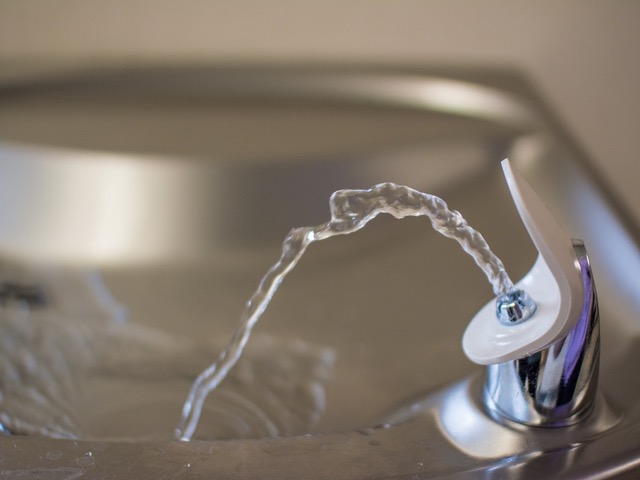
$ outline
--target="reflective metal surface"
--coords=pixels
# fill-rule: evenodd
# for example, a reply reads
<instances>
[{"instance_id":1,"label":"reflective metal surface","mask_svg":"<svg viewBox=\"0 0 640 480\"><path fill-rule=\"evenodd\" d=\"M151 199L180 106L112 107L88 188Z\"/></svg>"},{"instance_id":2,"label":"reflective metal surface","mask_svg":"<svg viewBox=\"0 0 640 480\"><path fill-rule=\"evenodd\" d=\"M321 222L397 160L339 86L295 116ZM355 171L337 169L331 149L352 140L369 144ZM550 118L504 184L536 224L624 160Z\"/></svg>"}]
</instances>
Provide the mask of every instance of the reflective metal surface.
<instances>
[{"instance_id":1,"label":"reflective metal surface","mask_svg":"<svg viewBox=\"0 0 640 480\"><path fill-rule=\"evenodd\" d=\"M224 249L279 243L290 227L325 221L328 195L340 188L367 187L384 179L434 189L485 168L513 135L536 128L536 117L508 94L482 85L439 77L302 70L285 72L265 69L254 72L217 69L168 70L96 74L39 85L20 85L0 91L0 138L19 143L2 146L0 162L12 174L0 176L0 202L14 206L0 211L0 247L13 255L92 263L148 263L167 259L191 261L218 255ZM38 143L49 147L39 151Z\"/></svg>"},{"instance_id":2,"label":"reflective metal surface","mask_svg":"<svg viewBox=\"0 0 640 480\"><path fill-rule=\"evenodd\" d=\"M599 313L596 290L586 251L582 242L574 241L577 260L581 267L585 297L580 319L569 335L543 350L521 359L488 366L484 391L488 409L495 413L497 418L501 416L513 421L527 425L564 427L582 420L591 413L596 399L600 349Z\"/></svg>"},{"instance_id":3,"label":"reflective metal surface","mask_svg":"<svg viewBox=\"0 0 640 480\"><path fill-rule=\"evenodd\" d=\"M528 320L536 312L536 305L532 298L524 290L518 289L514 289L499 296L496 300L496 316L499 322L506 326L516 325Z\"/></svg>"},{"instance_id":4,"label":"reflective metal surface","mask_svg":"<svg viewBox=\"0 0 640 480\"><path fill-rule=\"evenodd\" d=\"M83 403L79 414L90 434L78 441L16 436L0 437L0 472L3 477L94 478L398 478L635 478L640 463L640 381L634 369L640 359L639 247L589 173L583 158L521 78L501 71L484 73L265 67L261 68L166 68L103 72L2 87L0 99L0 251L3 265L39 262L101 269L117 301L129 307L130 322L217 349L230 336L241 308L261 274L276 259L279 242L290 227L324 222L328 195L337 188L362 188L387 179L440 195L486 237L514 278L521 278L535 257L503 183L498 162L508 155L569 233L585 240L598 283L602 328L601 376L593 413L573 426L551 429L521 426L495 420L483 404L481 371L464 358L459 342L469 318L492 296L483 276L455 246L435 236L420 221L378 221L363 232L310 250L255 334L302 341L332 350L336 361L325 390L326 405L315 425L279 436L184 443L169 441L187 388L137 406L128 389L107 390ZM132 441L141 424L167 441ZM89 381L99 378L101 372L89 372Z\"/></svg>"}]
</instances>

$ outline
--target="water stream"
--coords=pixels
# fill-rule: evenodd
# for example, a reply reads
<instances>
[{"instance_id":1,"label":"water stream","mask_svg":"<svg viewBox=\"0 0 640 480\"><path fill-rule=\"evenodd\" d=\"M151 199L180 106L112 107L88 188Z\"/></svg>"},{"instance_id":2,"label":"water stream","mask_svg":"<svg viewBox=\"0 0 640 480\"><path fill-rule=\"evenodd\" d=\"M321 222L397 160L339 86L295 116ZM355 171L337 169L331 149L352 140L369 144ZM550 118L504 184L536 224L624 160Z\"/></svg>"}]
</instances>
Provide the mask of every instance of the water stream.
<instances>
[{"instance_id":1,"label":"water stream","mask_svg":"<svg viewBox=\"0 0 640 480\"><path fill-rule=\"evenodd\" d=\"M341 190L334 193L330 199L331 219L326 223L313 227L294 228L283 241L281 258L272 266L262 279L258 288L249 301L241 319L240 325L227 345L221 352L215 361L198 376L191 388L183 407L181 420L175 434L178 439L190 440L195 433L206 398L225 379L240 357L249 339L253 328L267 307L285 277L295 266L311 243L340 235L350 234L361 229L371 220L381 213L390 214L399 219L410 216L426 216L431 222L433 228L444 236L456 240L484 272L492 286L496 297L515 288L501 261L491 251L483 236L467 224L459 212L449 209L446 203L439 197L390 183L383 183L366 190Z\"/></svg>"},{"instance_id":2,"label":"water stream","mask_svg":"<svg viewBox=\"0 0 640 480\"><path fill-rule=\"evenodd\" d=\"M166 333L152 324L146 326L128 321L128 312L111 293L98 272L55 266L0 265L0 318L0 432L63 438L142 439L165 439L173 431L172 416L197 372L210 361L213 351L221 352L215 361L196 378L184 403L181 421L174 433L181 440L191 440L198 426L207 433L205 438L244 438L305 433L318 422L325 409L325 387L332 374L334 359L333 345L312 344L300 339L256 334L248 346L249 336L287 274L293 269L311 243L357 231L382 212L396 217L427 216L435 230L457 241L486 274L497 296L514 288L500 260L492 253L483 237L440 198L386 182L367 190L343 190L334 193L330 200L331 219L322 225L292 229L283 244L281 257L266 274L247 305L240 324L226 347L217 341L202 342L191 337ZM29 285L44 287L41 299L37 289ZM215 397L204 402L215 388Z\"/></svg>"}]
</instances>

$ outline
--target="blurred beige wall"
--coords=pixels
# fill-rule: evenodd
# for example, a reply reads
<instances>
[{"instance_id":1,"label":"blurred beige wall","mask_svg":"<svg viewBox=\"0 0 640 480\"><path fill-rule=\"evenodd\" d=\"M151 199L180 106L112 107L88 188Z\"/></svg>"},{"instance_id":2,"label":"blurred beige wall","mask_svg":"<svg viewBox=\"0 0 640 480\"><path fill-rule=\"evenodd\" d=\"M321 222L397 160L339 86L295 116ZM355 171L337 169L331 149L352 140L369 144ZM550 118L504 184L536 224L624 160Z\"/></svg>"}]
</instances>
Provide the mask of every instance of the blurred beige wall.
<instances>
[{"instance_id":1,"label":"blurred beige wall","mask_svg":"<svg viewBox=\"0 0 640 480\"><path fill-rule=\"evenodd\" d=\"M532 1L484 0L398 1L362 0L323 1L285 0L251 1L87 0L0 0L0 80L75 63L203 60L216 62L243 61L323 61L425 64L429 63L512 65L527 73L563 120L640 219L640 161L640 1Z\"/></svg>"}]
</instances>

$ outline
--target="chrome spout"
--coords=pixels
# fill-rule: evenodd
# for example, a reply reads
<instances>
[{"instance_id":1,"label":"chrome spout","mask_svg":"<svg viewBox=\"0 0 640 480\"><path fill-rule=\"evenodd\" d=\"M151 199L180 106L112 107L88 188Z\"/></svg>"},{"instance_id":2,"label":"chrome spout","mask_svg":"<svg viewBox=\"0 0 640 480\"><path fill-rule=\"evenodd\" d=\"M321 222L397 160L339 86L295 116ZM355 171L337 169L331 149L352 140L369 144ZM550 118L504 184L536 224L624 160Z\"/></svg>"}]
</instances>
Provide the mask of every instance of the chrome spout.
<instances>
[{"instance_id":1,"label":"chrome spout","mask_svg":"<svg viewBox=\"0 0 640 480\"><path fill-rule=\"evenodd\" d=\"M580 268L584 291L583 307L577 323L565 337L537 352L518 359L487 366L484 387L485 404L493 418L504 418L523 424L534 426L568 426L580 421L592 411L596 395L600 348L599 315L597 296L589 261L584 244L578 240L574 240L573 245Z\"/></svg>"},{"instance_id":2,"label":"chrome spout","mask_svg":"<svg viewBox=\"0 0 640 480\"><path fill-rule=\"evenodd\" d=\"M505 161L503 167L512 197L522 220L539 254L534 266L516 285L517 289L485 305L472 320L462 341L468 358L487 367L483 393L485 407L494 419L511 421L530 426L567 426L578 422L592 411L595 402L599 362L599 318L597 297L589 261L584 244L579 240L571 241L533 190Z\"/></svg>"}]
</instances>

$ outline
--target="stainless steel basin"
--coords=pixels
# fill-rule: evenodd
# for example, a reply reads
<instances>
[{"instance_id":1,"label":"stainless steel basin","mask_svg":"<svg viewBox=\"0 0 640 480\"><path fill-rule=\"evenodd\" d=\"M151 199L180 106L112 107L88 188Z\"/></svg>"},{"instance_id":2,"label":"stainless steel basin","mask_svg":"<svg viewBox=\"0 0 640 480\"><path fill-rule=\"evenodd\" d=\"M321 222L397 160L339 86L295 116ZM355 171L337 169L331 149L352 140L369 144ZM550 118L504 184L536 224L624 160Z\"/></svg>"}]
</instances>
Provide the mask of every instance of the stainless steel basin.
<instances>
[{"instance_id":1,"label":"stainless steel basin","mask_svg":"<svg viewBox=\"0 0 640 480\"><path fill-rule=\"evenodd\" d=\"M543 475L569 478L630 476L640 465L640 381L633 368L640 356L640 254L613 196L606 194L584 158L521 78L510 73L321 68L235 68L173 67L98 71L5 86L0 92L0 265L21 272L50 292L51 303L74 292L30 266L46 264L51 272L101 271L115 299L129 309L129 324L164 335L183 347L168 361L152 351L147 362L138 354L131 370L87 369L77 380L87 387L71 403L83 430L78 439L53 439L31 434L0 437L0 473L7 477L27 475L51 478L150 478L177 476L240 478L536 478ZM499 171L499 160L509 156L570 234L586 241L599 292L602 324L602 358L599 400L593 415L579 425L558 430L498 424L486 414L478 396L481 369L465 359L459 342L467 322L492 295L485 278L454 242L438 237L424 220L378 220L359 234L315 244L285 284L257 329L245 366L211 397L197 442L170 441L190 380L229 339L243 306L265 269L276 260L280 242L290 227L320 223L328 218L327 198L335 189L364 187L390 180L440 195L486 237L515 279L522 277L536 256L513 207ZM287 388L273 390L298 417L267 410L276 429L237 429L224 420L231 408L256 393L263 378L278 379L271 366L289 365ZM311 401L297 366L303 362L311 363L322 401ZM124 356L141 345L125 342L113 348ZM233 413L251 425L249 409Z\"/></svg>"}]
</instances>

